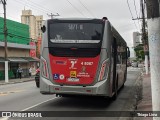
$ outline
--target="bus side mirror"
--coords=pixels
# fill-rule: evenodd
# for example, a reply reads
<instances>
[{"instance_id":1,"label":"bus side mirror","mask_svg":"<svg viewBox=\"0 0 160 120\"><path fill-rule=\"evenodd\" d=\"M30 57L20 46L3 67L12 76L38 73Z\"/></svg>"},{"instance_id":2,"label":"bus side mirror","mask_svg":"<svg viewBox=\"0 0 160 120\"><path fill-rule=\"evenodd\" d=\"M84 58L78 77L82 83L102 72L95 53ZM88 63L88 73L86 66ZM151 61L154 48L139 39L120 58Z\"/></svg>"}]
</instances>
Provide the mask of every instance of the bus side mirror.
<instances>
[{"instance_id":1,"label":"bus side mirror","mask_svg":"<svg viewBox=\"0 0 160 120\"><path fill-rule=\"evenodd\" d=\"M130 56L130 51L128 46L127 48L127 58L131 57Z\"/></svg>"},{"instance_id":2,"label":"bus side mirror","mask_svg":"<svg viewBox=\"0 0 160 120\"><path fill-rule=\"evenodd\" d=\"M42 32L44 33L46 31L46 27L43 25L41 28Z\"/></svg>"}]
</instances>

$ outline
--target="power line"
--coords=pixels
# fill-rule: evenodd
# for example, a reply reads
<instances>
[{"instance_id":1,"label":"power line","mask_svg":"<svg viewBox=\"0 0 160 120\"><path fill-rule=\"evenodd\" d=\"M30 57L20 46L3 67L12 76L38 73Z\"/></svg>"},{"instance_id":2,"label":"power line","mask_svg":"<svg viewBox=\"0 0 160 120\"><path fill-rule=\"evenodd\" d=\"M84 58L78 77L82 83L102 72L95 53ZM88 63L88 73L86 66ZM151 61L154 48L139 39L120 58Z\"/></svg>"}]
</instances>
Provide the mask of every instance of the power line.
<instances>
[{"instance_id":1,"label":"power line","mask_svg":"<svg viewBox=\"0 0 160 120\"><path fill-rule=\"evenodd\" d=\"M132 18L133 20L133 15L131 11L131 8L130 8L128 0L127 0L127 4ZM134 20L134 24L137 30L138 30L137 26Z\"/></svg>"},{"instance_id":2,"label":"power line","mask_svg":"<svg viewBox=\"0 0 160 120\"><path fill-rule=\"evenodd\" d=\"M137 17L138 19L138 14L135 2L135 0L134 1L134 5Z\"/></svg>"},{"instance_id":3,"label":"power line","mask_svg":"<svg viewBox=\"0 0 160 120\"><path fill-rule=\"evenodd\" d=\"M1 1L3 5L4 15L4 40L5 54L5 60L7 61L8 54L7 41L7 29L6 16L6 0L1 0Z\"/></svg>"},{"instance_id":4,"label":"power line","mask_svg":"<svg viewBox=\"0 0 160 120\"><path fill-rule=\"evenodd\" d=\"M38 8L32 5L28 5L27 3L26 6L28 6L28 7L32 7L34 10L38 10L44 12L45 10L41 9L41 8ZM17 1L17 0L14 1L18 2L19 4L24 5L24 3L22 1ZM48 12L48 11L47 12ZM46 13L46 12L45 13Z\"/></svg>"},{"instance_id":5,"label":"power line","mask_svg":"<svg viewBox=\"0 0 160 120\"><path fill-rule=\"evenodd\" d=\"M135 23L131 23L129 24L123 25L116 28L121 28L119 29L124 28L125 28L130 26L134 24Z\"/></svg>"},{"instance_id":6,"label":"power line","mask_svg":"<svg viewBox=\"0 0 160 120\"><path fill-rule=\"evenodd\" d=\"M141 9L142 13L142 19L143 17L142 22L142 37L144 45L147 44L148 44L146 38L146 24L145 17L144 8L144 4L143 0L141 0L141 4L142 8L141 6L142 11Z\"/></svg>"},{"instance_id":7,"label":"power line","mask_svg":"<svg viewBox=\"0 0 160 120\"><path fill-rule=\"evenodd\" d=\"M40 11L46 14L46 13L50 12L52 12L45 9L40 8L42 7L35 5L31 5L33 4L29 3L25 5L32 8L32 9ZM21 1L14 0L20 4L24 5L25 4Z\"/></svg>"},{"instance_id":8,"label":"power line","mask_svg":"<svg viewBox=\"0 0 160 120\"><path fill-rule=\"evenodd\" d=\"M140 29L139 17L138 19L139 16L138 15L137 8L135 2L135 0L134 0L134 4L137 17L139 26Z\"/></svg>"},{"instance_id":9,"label":"power line","mask_svg":"<svg viewBox=\"0 0 160 120\"><path fill-rule=\"evenodd\" d=\"M133 15L131 11L131 8L130 8L128 0L127 0L127 4L132 18L133 20Z\"/></svg>"},{"instance_id":10,"label":"power line","mask_svg":"<svg viewBox=\"0 0 160 120\"><path fill-rule=\"evenodd\" d=\"M45 8L39 4L36 3L30 0L27 0L39 7L44 9L45 10L52 12L51 11L53 10L46 8Z\"/></svg>"},{"instance_id":11,"label":"power line","mask_svg":"<svg viewBox=\"0 0 160 120\"><path fill-rule=\"evenodd\" d=\"M77 10L77 12L78 12L83 16L85 15L78 9L68 0L67 1L73 8Z\"/></svg>"},{"instance_id":12,"label":"power line","mask_svg":"<svg viewBox=\"0 0 160 120\"><path fill-rule=\"evenodd\" d=\"M83 7L89 12L92 17L94 17L93 13L80 1L82 0L78 0Z\"/></svg>"}]
</instances>

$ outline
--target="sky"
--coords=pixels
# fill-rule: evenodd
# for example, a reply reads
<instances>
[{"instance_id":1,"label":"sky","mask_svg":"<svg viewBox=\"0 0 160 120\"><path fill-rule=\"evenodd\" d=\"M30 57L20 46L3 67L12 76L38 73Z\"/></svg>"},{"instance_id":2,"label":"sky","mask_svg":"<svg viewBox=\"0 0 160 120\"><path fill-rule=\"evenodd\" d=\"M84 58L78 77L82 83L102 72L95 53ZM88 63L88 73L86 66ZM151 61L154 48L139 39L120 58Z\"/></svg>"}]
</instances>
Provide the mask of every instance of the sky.
<instances>
[{"instance_id":1,"label":"sky","mask_svg":"<svg viewBox=\"0 0 160 120\"><path fill-rule=\"evenodd\" d=\"M43 15L44 19L45 20L50 18L47 14L57 14L61 15L56 18L71 17L92 18L98 18L107 17L111 23L120 34L125 40L127 44L131 49L131 55L133 58L133 49L131 48L133 45L133 32L140 31L141 23L141 21L136 20L132 20L132 18L135 18L140 17L140 0L7 0L6 11L7 19L10 19L16 21L21 22L21 18L22 10L28 10L28 9L32 10L32 14L35 15ZM0 17L3 17L3 6L4 5L0 4Z\"/></svg>"}]
</instances>

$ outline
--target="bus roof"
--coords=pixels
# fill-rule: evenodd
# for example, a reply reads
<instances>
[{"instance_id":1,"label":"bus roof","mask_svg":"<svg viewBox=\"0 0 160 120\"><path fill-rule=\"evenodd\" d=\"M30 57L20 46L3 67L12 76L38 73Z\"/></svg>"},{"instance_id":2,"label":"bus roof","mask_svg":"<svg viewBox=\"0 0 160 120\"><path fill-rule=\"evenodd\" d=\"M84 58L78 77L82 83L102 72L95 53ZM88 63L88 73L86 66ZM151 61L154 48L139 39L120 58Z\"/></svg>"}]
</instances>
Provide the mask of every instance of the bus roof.
<instances>
[{"instance_id":1,"label":"bus roof","mask_svg":"<svg viewBox=\"0 0 160 120\"><path fill-rule=\"evenodd\" d=\"M48 19L48 21L53 20L103 20L103 18L99 19L101 18L79 18L75 17L77 18L60 18Z\"/></svg>"}]
</instances>

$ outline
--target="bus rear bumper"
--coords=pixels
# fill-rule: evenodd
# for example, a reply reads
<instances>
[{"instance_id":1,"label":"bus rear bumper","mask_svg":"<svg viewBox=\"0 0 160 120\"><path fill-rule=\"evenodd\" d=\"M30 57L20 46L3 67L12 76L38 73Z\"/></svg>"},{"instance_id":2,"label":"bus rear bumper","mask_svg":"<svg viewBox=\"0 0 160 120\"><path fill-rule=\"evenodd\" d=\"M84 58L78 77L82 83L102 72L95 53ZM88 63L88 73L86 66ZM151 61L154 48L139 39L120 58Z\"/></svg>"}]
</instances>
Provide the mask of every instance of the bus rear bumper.
<instances>
[{"instance_id":1,"label":"bus rear bumper","mask_svg":"<svg viewBox=\"0 0 160 120\"><path fill-rule=\"evenodd\" d=\"M99 96L107 96L111 95L109 93L109 87L106 86L108 81L106 80L102 80L104 81L99 82L92 86L74 86L64 85L62 86L54 84L50 81L44 78L41 78L40 83L40 92L43 94L51 94L66 95L84 95Z\"/></svg>"}]
</instances>

